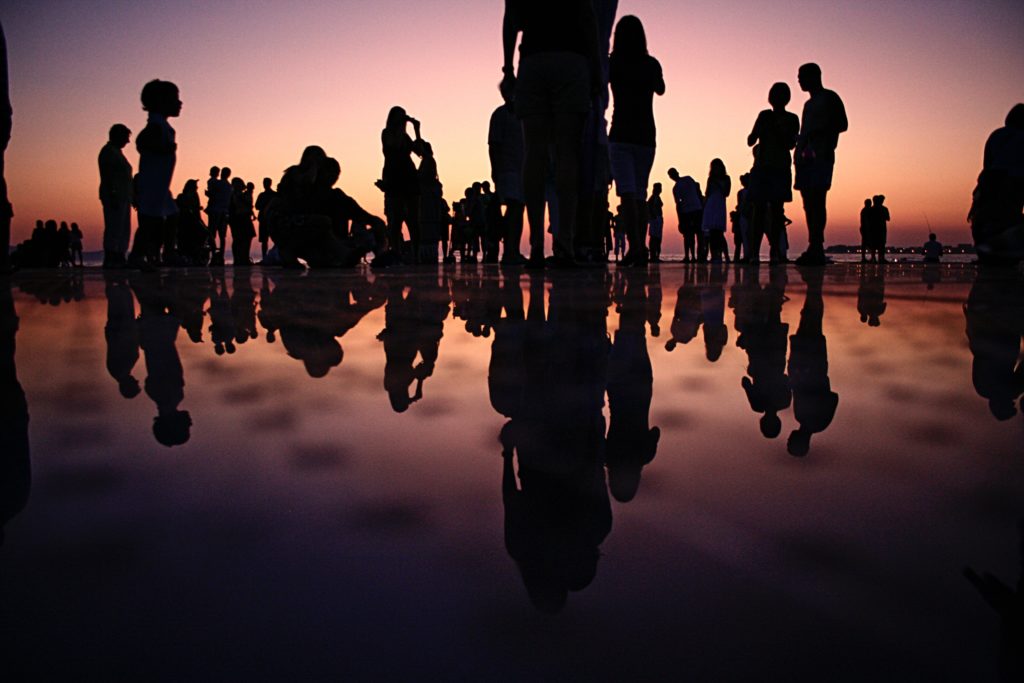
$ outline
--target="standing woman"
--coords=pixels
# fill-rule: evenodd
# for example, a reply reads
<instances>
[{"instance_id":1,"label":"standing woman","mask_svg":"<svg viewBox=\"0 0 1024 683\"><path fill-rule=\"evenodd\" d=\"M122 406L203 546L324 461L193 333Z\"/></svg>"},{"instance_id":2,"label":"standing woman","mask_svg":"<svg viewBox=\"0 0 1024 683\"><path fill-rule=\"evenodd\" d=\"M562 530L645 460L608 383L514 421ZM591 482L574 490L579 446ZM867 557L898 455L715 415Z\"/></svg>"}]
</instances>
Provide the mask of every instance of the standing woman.
<instances>
[{"instance_id":1,"label":"standing woman","mask_svg":"<svg viewBox=\"0 0 1024 683\"><path fill-rule=\"evenodd\" d=\"M720 262L727 257L728 246L725 240L725 231L727 222L726 199L731 193L731 180L721 159L717 158L711 161L706 188L706 197L702 221L702 230L707 235L712 262Z\"/></svg>"},{"instance_id":2,"label":"standing woman","mask_svg":"<svg viewBox=\"0 0 1024 683\"><path fill-rule=\"evenodd\" d=\"M642 23L636 16L628 15L621 18L615 29L613 47L610 58L609 78L614 101L614 107L609 142L609 156L617 194L621 201L625 232L629 241L629 250L622 262L623 265L646 265L648 258L642 233L646 220L647 187L655 153L656 133L653 111L653 95L664 95L665 84L660 63L648 53L646 37Z\"/></svg>"},{"instance_id":3,"label":"standing woman","mask_svg":"<svg viewBox=\"0 0 1024 683\"><path fill-rule=\"evenodd\" d=\"M403 222L407 225L412 246L412 258L414 263L420 261L419 198L419 182L417 170L410 155L423 156L423 141L420 134L420 122L408 116L403 107L395 106L389 112L385 128L382 132L382 147L385 160L382 175L382 188L385 194L385 211L391 250L398 250L403 241L402 232ZM415 139L410 138L406 130L409 123L413 126Z\"/></svg>"}]
</instances>

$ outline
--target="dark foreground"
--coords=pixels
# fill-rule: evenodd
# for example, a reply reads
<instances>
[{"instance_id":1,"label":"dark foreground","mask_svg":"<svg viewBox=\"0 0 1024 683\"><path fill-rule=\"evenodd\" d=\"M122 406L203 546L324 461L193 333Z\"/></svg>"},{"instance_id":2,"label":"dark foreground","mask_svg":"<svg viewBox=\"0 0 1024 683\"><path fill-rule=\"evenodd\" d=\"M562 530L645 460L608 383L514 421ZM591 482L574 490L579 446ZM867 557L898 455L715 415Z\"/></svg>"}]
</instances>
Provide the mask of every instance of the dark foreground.
<instances>
[{"instance_id":1,"label":"dark foreground","mask_svg":"<svg viewBox=\"0 0 1024 683\"><path fill-rule=\"evenodd\" d=\"M0 458L0 680L24 680L953 680L1018 680L1022 648L1021 520L1024 516L1024 420L1020 413L1024 286L1020 275L961 266L832 266L828 270L691 268L675 265L643 272L505 273L489 268L296 275L250 269L115 276L24 272L0 283L4 409Z\"/></svg>"}]
</instances>

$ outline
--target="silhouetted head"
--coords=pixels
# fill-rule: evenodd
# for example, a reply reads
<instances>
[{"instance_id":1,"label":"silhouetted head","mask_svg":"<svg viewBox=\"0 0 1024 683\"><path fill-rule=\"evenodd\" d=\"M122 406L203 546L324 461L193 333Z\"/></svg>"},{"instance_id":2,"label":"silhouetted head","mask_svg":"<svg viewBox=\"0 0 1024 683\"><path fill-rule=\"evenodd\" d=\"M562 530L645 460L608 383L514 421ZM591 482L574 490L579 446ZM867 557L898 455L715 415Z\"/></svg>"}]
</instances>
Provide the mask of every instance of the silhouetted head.
<instances>
[{"instance_id":1,"label":"silhouetted head","mask_svg":"<svg viewBox=\"0 0 1024 683\"><path fill-rule=\"evenodd\" d=\"M272 179L268 177L265 177L262 182L262 185L263 189L268 191L271 189L272 183Z\"/></svg>"},{"instance_id":2,"label":"silhouetted head","mask_svg":"<svg viewBox=\"0 0 1024 683\"><path fill-rule=\"evenodd\" d=\"M792 431L787 442L787 450L790 455L797 457L801 457L806 456L809 451L811 436L811 432L801 429Z\"/></svg>"},{"instance_id":3,"label":"silhouetted head","mask_svg":"<svg viewBox=\"0 0 1024 683\"><path fill-rule=\"evenodd\" d=\"M179 98L179 89L174 83L155 79L145 85L141 93L141 100L144 110L167 117L179 116L182 107L182 103Z\"/></svg>"},{"instance_id":4,"label":"silhouetted head","mask_svg":"<svg viewBox=\"0 0 1024 683\"><path fill-rule=\"evenodd\" d=\"M822 76L820 67L815 63L807 63L798 68L798 81L802 90L806 92L813 93L822 89Z\"/></svg>"},{"instance_id":5,"label":"silhouetted head","mask_svg":"<svg viewBox=\"0 0 1024 683\"><path fill-rule=\"evenodd\" d=\"M872 199L868 198L864 200L864 205L866 208L871 207L872 203Z\"/></svg>"},{"instance_id":6,"label":"silhouetted head","mask_svg":"<svg viewBox=\"0 0 1024 683\"><path fill-rule=\"evenodd\" d=\"M639 18L633 15L626 15L619 20L615 28L612 52L612 57L636 57L648 54L646 35L642 23Z\"/></svg>"},{"instance_id":7,"label":"silhouetted head","mask_svg":"<svg viewBox=\"0 0 1024 683\"><path fill-rule=\"evenodd\" d=\"M768 96L768 100L774 109L784 109L791 99L791 91L787 83L781 82L776 82L770 88Z\"/></svg>"},{"instance_id":8,"label":"silhouetted head","mask_svg":"<svg viewBox=\"0 0 1024 683\"><path fill-rule=\"evenodd\" d=\"M69 227L67 222L65 221L61 221L60 224L60 231L64 232L69 230Z\"/></svg>"},{"instance_id":9,"label":"silhouetted head","mask_svg":"<svg viewBox=\"0 0 1024 683\"><path fill-rule=\"evenodd\" d=\"M510 79L503 79L499 84L499 91L505 103L511 105L514 101L515 85L515 81Z\"/></svg>"},{"instance_id":10,"label":"silhouetted head","mask_svg":"<svg viewBox=\"0 0 1024 683\"><path fill-rule=\"evenodd\" d=\"M238 177L234 177L231 182L232 189L236 192L241 192L245 187L244 181Z\"/></svg>"},{"instance_id":11,"label":"silhouetted head","mask_svg":"<svg viewBox=\"0 0 1024 683\"><path fill-rule=\"evenodd\" d=\"M326 157L322 163L321 171L318 175L318 179L325 187L329 188L333 187L340 177L341 170L340 163L334 157Z\"/></svg>"},{"instance_id":12,"label":"silhouetted head","mask_svg":"<svg viewBox=\"0 0 1024 683\"><path fill-rule=\"evenodd\" d=\"M744 173L739 176L739 180L742 187L747 187L749 183L750 177L749 173Z\"/></svg>"},{"instance_id":13,"label":"silhouetted head","mask_svg":"<svg viewBox=\"0 0 1024 683\"><path fill-rule=\"evenodd\" d=\"M116 123L109 129L108 138L109 142L122 148L126 146L130 140L131 130L125 125L120 123Z\"/></svg>"},{"instance_id":14,"label":"silhouetted head","mask_svg":"<svg viewBox=\"0 0 1024 683\"><path fill-rule=\"evenodd\" d=\"M153 427L153 432L156 439L160 444L170 447L186 443L190 437L190 429L192 425L192 420L188 411L175 411L170 413L158 415L154 420Z\"/></svg>"},{"instance_id":15,"label":"silhouetted head","mask_svg":"<svg viewBox=\"0 0 1024 683\"><path fill-rule=\"evenodd\" d=\"M406 111L402 106L394 106L389 111L386 122L386 130L393 133L404 131L409 118Z\"/></svg>"},{"instance_id":16,"label":"silhouetted head","mask_svg":"<svg viewBox=\"0 0 1024 683\"><path fill-rule=\"evenodd\" d=\"M711 161L709 168L709 175L713 177L723 177L727 175L726 167L721 159L716 158Z\"/></svg>"},{"instance_id":17,"label":"silhouetted head","mask_svg":"<svg viewBox=\"0 0 1024 683\"><path fill-rule=\"evenodd\" d=\"M932 241L936 241L937 239L937 237L935 233L929 233L929 240Z\"/></svg>"},{"instance_id":18,"label":"silhouetted head","mask_svg":"<svg viewBox=\"0 0 1024 683\"><path fill-rule=\"evenodd\" d=\"M53 219L48 219L45 224L45 230L52 232L56 232L57 228L57 221Z\"/></svg>"},{"instance_id":19,"label":"silhouetted head","mask_svg":"<svg viewBox=\"0 0 1024 683\"><path fill-rule=\"evenodd\" d=\"M660 182L655 182L652 187L652 194L656 196L661 194L663 186Z\"/></svg>"},{"instance_id":20,"label":"silhouetted head","mask_svg":"<svg viewBox=\"0 0 1024 683\"><path fill-rule=\"evenodd\" d=\"M674 181L679 180L680 176L678 171L675 167L668 169L667 175Z\"/></svg>"},{"instance_id":21,"label":"silhouetted head","mask_svg":"<svg viewBox=\"0 0 1024 683\"><path fill-rule=\"evenodd\" d=\"M875 195L873 198L873 202L875 206L881 206L884 202L885 199L884 195Z\"/></svg>"},{"instance_id":22,"label":"silhouetted head","mask_svg":"<svg viewBox=\"0 0 1024 683\"><path fill-rule=\"evenodd\" d=\"M484 194L489 194L491 193L491 189L490 182L485 180L481 184L481 188Z\"/></svg>"},{"instance_id":23,"label":"silhouetted head","mask_svg":"<svg viewBox=\"0 0 1024 683\"><path fill-rule=\"evenodd\" d=\"M141 392L141 388L137 379L129 375L129 376L121 378L118 383L119 391L123 398L129 399L133 398Z\"/></svg>"},{"instance_id":24,"label":"silhouetted head","mask_svg":"<svg viewBox=\"0 0 1024 683\"><path fill-rule=\"evenodd\" d=\"M636 495L641 479L643 467L650 463L655 457L660 436L660 428L654 427L642 434L635 440L628 441L622 438L609 439L606 450L609 492L616 500L623 503L631 501Z\"/></svg>"},{"instance_id":25,"label":"silhouetted head","mask_svg":"<svg viewBox=\"0 0 1024 683\"><path fill-rule=\"evenodd\" d=\"M39 219L40 220L37 220L35 225L35 229L40 230L44 229L44 224L43 220Z\"/></svg>"},{"instance_id":26,"label":"silhouetted head","mask_svg":"<svg viewBox=\"0 0 1024 683\"><path fill-rule=\"evenodd\" d=\"M216 179L219 175L221 169L217 166L211 166L209 173L210 178Z\"/></svg>"},{"instance_id":27,"label":"silhouetted head","mask_svg":"<svg viewBox=\"0 0 1024 683\"><path fill-rule=\"evenodd\" d=\"M222 180L228 180L232 174L232 170L228 167L223 167L221 170L220 176Z\"/></svg>"},{"instance_id":28,"label":"silhouetted head","mask_svg":"<svg viewBox=\"0 0 1024 683\"><path fill-rule=\"evenodd\" d=\"M1024 130L1024 103L1018 103L1011 109L1006 118L1005 123L1006 127L1014 128L1020 130Z\"/></svg>"},{"instance_id":29,"label":"silhouetted head","mask_svg":"<svg viewBox=\"0 0 1024 683\"><path fill-rule=\"evenodd\" d=\"M781 420L777 414L773 413L767 413L759 419L760 431L764 437L771 439L777 438L781 432L782 425Z\"/></svg>"}]
</instances>

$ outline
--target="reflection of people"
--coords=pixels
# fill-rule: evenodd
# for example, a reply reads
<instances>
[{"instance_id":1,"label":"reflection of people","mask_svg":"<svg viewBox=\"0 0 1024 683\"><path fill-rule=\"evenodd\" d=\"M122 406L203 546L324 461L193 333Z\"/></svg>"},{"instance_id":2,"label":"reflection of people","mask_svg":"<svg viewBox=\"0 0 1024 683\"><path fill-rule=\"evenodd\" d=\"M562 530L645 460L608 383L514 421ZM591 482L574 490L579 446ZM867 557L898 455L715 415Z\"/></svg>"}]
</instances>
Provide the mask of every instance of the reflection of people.
<instances>
[{"instance_id":1,"label":"reflection of people","mask_svg":"<svg viewBox=\"0 0 1024 683\"><path fill-rule=\"evenodd\" d=\"M433 374L443 333L443 322L449 311L448 303L435 288L423 283L414 283L406 295L403 287L396 287L389 296L385 309L385 328L378 337L383 343L386 358L384 384L394 412L405 412L413 402L423 398L423 382ZM409 389L415 381L414 395L409 396ZM415 364L418 355L420 362Z\"/></svg>"},{"instance_id":2,"label":"reflection of people","mask_svg":"<svg viewBox=\"0 0 1024 683\"><path fill-rule=\"evenodd\" d=\"M133 398L142 391L139 383L132 373L139 357L139 333L136 319L134 298L126 277L108 273L105 277L105 294L107 301L107 320L104 332L107 346L106 365L108 373L117 382L120 394L126 398Z\"/></svg>"},{"instance_id":3,"label":"reflection of people","mask_svg":"<svg viewBox=\"0 0 1024 683\"><path fill-rule=\"evenodd\" d=\"M381 136L384 160L381 183L385 194L385 212L387 220L388 234L391 249L399 251L403 242L402 231L403 223L407 226L412 248L412 262L419 263L421 240L419 228L419 181L416 167L411 158L412 153L422 157L424 142L421 137L419 121L408 116L403 107L395 106L390 110ZM408 136L407 127L411 123L416 139Z\"/></svg>"},{"instance_id":4,"label":"reflection of people","mask_svg":"<svg viewBox=\"0 0 1024 683\"><path fill-rule=\"evenodd\" d=\"M5 525L24 508L28 500L31 478L28 428L29 418L26 397L17 377L15 358L16 336L19 322L16 314L9 281L1 281L0 286L0 547L3 544Z\"/></svg>"},{"instance_id":5,"label":"reflection of people","mask_svg":"<svg viewBox=\"0 0 1024 683\"><path fill-rule=\"evenodd\" d=\"M983 168L977 182L968 219L972 226L972 234L979 253L979 260L985 263L1018 263L1024 256L1024 165L1024 103L1019 103L1012 108L1005 120L1005 126L994 131L987 140L984 150Z\"/></svg>"},{"instance_id":6,"label":"reflection of people","mask_svg":"<svg viewBox=\"0 0 1024 683\"><path fill-rule=\"evenodd\" d=\"M660 434L659 427L649 427L649 415L653 392L653 373L646 340L648 270L622 270L625 281L620 300L620 323L609 354L607 390L610 416L606 447L606 457L609 489L613 497L620 502L627 502L633 499L639 487L643 467L650 463L655 456Z\"/></svg>"},{"instance_id":7,"label":"reflection of people","mask_svg":"<svg viewBox=\"0 0 1024 683\"><path fill-rule=\"evenodd\" d=\"M130 238L130 223L132 192L132 166L121 151L130 141L131 132L126 125L118 123L110 128L108 140L99 153L98 161L100 177L100 185L99 194L103 209L104 225L103 243L104 253L103 268L114 268L124 265Z\"/></svg>"},{"instance_id":8,"label":"reflection of people","mask_svg":"<svg viewBox=\"0 0 1024 683\"><path fill-rule=\"evenodd\" d=\"M563 280L552 283L549 319L544 320L544 284L542 278L530 278L530 301L525 322L521 322L521 305L510 291L503 298L512 321L495 341L489 380L493 406L510 418L501 432L504 461L502 492L505 510L505 539L508 552L516 562L532 602L543 612L556 612L564 605L569 592L587 587L596 574L600 545L611 529L611 512L602 464L605 423L602 413L608 354L606 302L594 297L581 297L577 283ZM518 475L513 460L518 462Z\"/></svg>"},{"instance_id":9,"label":"reflection of people","mask_svg":"<svg viewBox=\"0 0 1024 683\"><path fill-rule=\"evenodd\" d=\"M824 307L822 290L824 275L823 270L818 268L801 268L800 273L807 287L799 325L796 333L790 337L790 355L788 367L793 399L793 414L800 426L790 434L787 447L790 454L799 457L808 454L812 436L825 430L832 423L838 404L838 395L832 391L828 374L828 360L826 342L822 326Z\"/></svg>"},{"instance_id":10,"label":"reflection of people","mask_svg":"<svg viewBox=\"0 0 1024 683\"><path fill-rule=\"evenodd\" d=\"M145 360L147 375L144 385L145 392L157 405L158 415L154 418L153 432L157 442L169 447L185 444L189 440L192 420L188 411L180 410L179 406L184 399L184 372L175 344L181 320L172 313L173 303L158 282L150 281L145 275L132 278L131 285L139 302L140 312L138 319L140 344Z\"/></svg>"},{"instance_id":11,"label":"reflection of people","mask_svg":"<svg viewBox=\"0 0 1024 683\"><path fill-rule=\"evenodd\" d=\"M736 345L746 351L748 359L747 374L740 382L753 412L762 414L759 423L761 433L767 438L776 438L781 432L782 425L779 413L790 406L792 395L786 369L789 325L781 321L781 312L785 301L786 269L774 266L769 272L769 282L762 288L758 280L761 271L742 269L738 272L732 295L732 304L735 309L736 330L739 334Z\"/></svg>"},{"instance_id":12,"label":"reflection of people","mask_svg":"<svg viewBox=\"0 0 1024 683\"><path fill-rule=\"evenodd\" d=\"M988 400L990 411L997 420L1008 420L1016 414L1017 408L1014 403L1024 392L1024 362L1019 362L1021 347L1021 337L1024 332L1024 290L1018 278L1007 279L1005 273L994 272L982 267L965 303L966 331L970 349L973 356L972 381L979 396Z\"/></svg>"},{"instance_id":13,"label":"reflection of people","mask_svg":"<svg viewBox=\"0 0 1024 683\"><path fill-rule=\"evenodd\" d=\"M795 186L802 194L808 230L808 249L796 261L801 265L824 265L827 261L824 250L824 236L827 219L826 198L832 183L835 160L835 152L840 134L848 129L848 120L843 102L836 93L823 87L820 67L812 62L799 67L798 78L801 88L810 95L804 106L800 131L797 142L795 159L796 171Z\"/></svg>"},{"instance_id":14,"label":"reflection of people","mask_svg":"<svg viewBox=\"0 0 1024 683\"><path fill-rule=\"evenodd\" d=\"M881 325L880 317L885 311L887 306L885 300L885 270L876 266L866 266L861 267L857 298L857 309L862 323L866 323L873 328Z\"/></svg>"}]
</instances>

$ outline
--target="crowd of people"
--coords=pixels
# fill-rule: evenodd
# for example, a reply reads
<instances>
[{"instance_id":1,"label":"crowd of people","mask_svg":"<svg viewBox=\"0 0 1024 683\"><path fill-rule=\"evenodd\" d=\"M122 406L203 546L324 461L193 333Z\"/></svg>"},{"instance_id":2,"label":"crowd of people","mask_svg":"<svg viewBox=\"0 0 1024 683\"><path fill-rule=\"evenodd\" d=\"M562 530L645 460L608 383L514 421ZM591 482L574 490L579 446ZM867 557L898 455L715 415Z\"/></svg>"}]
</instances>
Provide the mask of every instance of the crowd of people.
<instances>
[{"instance_id":1,"label":"crowd of people","mask_svg":"<svg viewBox=\"0 0 1024 683\"><path fill-rule=\"evenodd\" d=\"M250 265L252 240L258 240L263 265L351 266L371 254L374 266L464 261L543 268L600 265L614 259L623 268L661 260L665 210L661 183L649 184L657 146L653 101L667 90L661 63L650 54L643 24L634 14L616 20L616 0L576 0L555 5L505 0L501 104L491 116L488 133L491 180L474 183L451 205L445 198L433 147L421 136L421 124L398 105L390 110L380 137L384 162L378 187L384 194L384 219L370 215L336 186L340 164L317 146L308 147L298 165L287 169L275 191L272 178L263 178L261 193L226 167L212 167L201 198L199 180L189 179L176 197L170 193L178 145L170 120L181 113L179 90L174 83L155 79L144 86L141 98L149 119L136 140L140 163L136 174L123 153L132 133L123 123L112 126L98 160L104 221L104 267L149 269L166 265L225 265L229 230L234 265ZM808 231L808 249L794 261L800 265L824 265L827 206L839 137L849 128L844 103L835 92L824 87L820 66L807 62L796 71L800 88L808 94L800 117L786 109L792 95L786 82L774 83L746 141L754 160L735 188L722 159L712 159L704 186L673 168L668 172L685 261L760 263L763 240L767 239L771 263L789 263L786 206L800 192ZM1024 255L1024 107L1021 103L990 138L969 217L982 261L1017 261ZM81 231L53 240L47 226L18 247L15 263L26 266L63 265L80 255ZM864 259L885 262L887 208L878 194L860 215ZM613 185L619 202L613 215L609 210L609 192ZM528 256L521 251L524 223L529 225ZM131 242L132 209L139 225ZM610 127L605 114L613 103Z\"/></svg>"}]
</instances>

